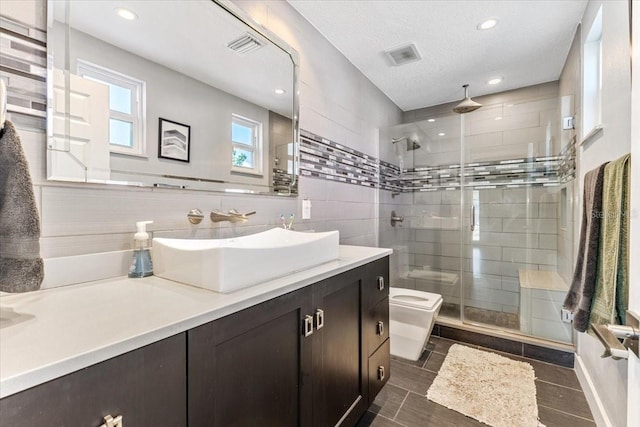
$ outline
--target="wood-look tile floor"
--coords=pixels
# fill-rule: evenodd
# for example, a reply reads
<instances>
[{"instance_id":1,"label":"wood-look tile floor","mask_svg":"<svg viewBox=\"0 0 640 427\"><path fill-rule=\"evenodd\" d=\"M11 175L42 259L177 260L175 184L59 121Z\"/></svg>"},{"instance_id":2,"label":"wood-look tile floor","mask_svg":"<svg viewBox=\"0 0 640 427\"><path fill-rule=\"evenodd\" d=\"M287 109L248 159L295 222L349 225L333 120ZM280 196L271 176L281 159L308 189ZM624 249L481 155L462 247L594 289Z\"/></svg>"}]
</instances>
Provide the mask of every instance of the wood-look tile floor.
<instances>
[{"instance_id":1,"label":"wood-look tile floor","mask_svg":"<svg viewBox=\"0 0 640 427\"><path fill-rule=\"evenodd\" d=\"M515 360L528 362L533 366L536 378L537 398L540 422L549 427L595 427L592 415L573 369L566 368L473 345L432 336L429 344L421 359L415 362L392 356L390 379L367 412L358 423L358 427L374 426L379 427L417 426L424 427L466 427L487 426L480 422L428 400L425 395L442 364L451 345L455 343L496 353Z\"/></svg>"}]
</instances>

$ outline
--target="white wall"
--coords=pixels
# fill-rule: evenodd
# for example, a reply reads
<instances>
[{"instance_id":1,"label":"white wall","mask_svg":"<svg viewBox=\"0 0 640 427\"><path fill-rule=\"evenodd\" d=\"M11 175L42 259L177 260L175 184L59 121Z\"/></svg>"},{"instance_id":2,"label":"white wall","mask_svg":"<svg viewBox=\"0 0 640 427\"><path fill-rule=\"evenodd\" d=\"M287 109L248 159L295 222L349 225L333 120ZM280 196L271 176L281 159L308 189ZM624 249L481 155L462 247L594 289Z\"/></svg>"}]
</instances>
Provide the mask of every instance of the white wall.
<instances>
[{"instance_id":1,"label":"white wall","mask_svg":"<svg viewBox=\"0 0 640 427\"><path fill-rule=\"evenodd\" d=\"M224 237L259 231L278 225L280 214L296 213L301 218L300 199L305 196L313 200L312 220L295 222L298 229L339 229L342 243L375 246L377 242L377 190L307 178L300 178L300 198L235 196L218 193L92 185L69 185L45 182L45 134L19 130L31 168L42 223L41 254L47 258L130 249L135 220L151 219L156 221L150 229L158 235L170 236ZM402 112L285 1L238 1L239 5L298 51L301 58L301 127L345 145L372 155L377 155L377 127L399 124ZM197 227L187 223L186 213L196 207L207 213L213 209L248 211L258 211L246 227L212 225L207 219ZM46 29L45 14L46 4L44 0L9 1L11 6L2 8L1 14L17 14L23 22L34 22L39 29Z\"/></svg>"},{"instance_id":2,"label":"white wall","mask_svg":"<svg viewBox=\"0 0 640 427\"><path fill-rule=\"evenodd\" d=\"M630 239L630 260L640 259L640 220L640 168L637 162L632 164L631 199L631 209L632 213L630 227L630 233L634 238ZM640 117L640 8L636 2L633 9L633 57L634 65L633 69L632 104L632 117ZM629 361L628 381L629 385L628 404L628 425L632 425L632 421L640 420L640 405L636 404L640 401L640 360L632 356ZM630 273L631 286L629 298L629 309L640 315L640 264L631 262ZM631 124L632 159L640 159L640 120L634 120Z\"/></svg>"},{"instance_id":3,"label":"white wall","mask_svg":"<svg viewBox=\"0 0 640 427\"><path fill-rule=\"evenodd\" d=\"M630 95L628 5L627 1L591 1L588 5L582 21L582 43L601 4L603 7L602 53L603 57L602 72L602 101L601 105L603 132L601 137L589 144L583 145L579 158L580 176L581 184L586 173L606 161L614 160L630 151ZM593 383L593 390L601 401L606 417L614 427L626 426L627 400L627 365L625 361L615 361L610 358L600 358L603 351L602 344L596 339L586 334L577 334L577 353ZM579 196L582 197L582 183Z\"/></svg>"}]
</instances>

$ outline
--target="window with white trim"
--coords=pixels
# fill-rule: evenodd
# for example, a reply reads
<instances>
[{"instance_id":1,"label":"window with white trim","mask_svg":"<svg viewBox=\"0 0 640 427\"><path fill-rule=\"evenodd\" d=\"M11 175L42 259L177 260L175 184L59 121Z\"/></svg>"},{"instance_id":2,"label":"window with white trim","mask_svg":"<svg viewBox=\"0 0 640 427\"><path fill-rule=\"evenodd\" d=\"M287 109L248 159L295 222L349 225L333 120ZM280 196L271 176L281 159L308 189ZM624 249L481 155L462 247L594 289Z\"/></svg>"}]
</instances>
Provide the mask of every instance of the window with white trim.
<instances>
[{"instance_id":1,"label":"window with white trim","mask_svg":"<svg viewBox=\"0 0 640 427\"><path fill-rule=\"evenodd\" d=\"M232 170L238 172L260 175L262 172L262 123L232 113L232 124L231 128L232 144Z\"/></svg>"},{"instance_id":2,"label":"window with white trim","mask_svg":"<svg viewBox=\"0 0 640 427\"><path fill-rule=\"evenodd\" d=\"M138 156L146 156L146 146L145 137L146 133L145 116L145 82L104 67L93 64L82 60L78 60L78 74L83 78L104 84L109 87L109 106L110 110L109 123L109 136L110 152Z\"/></svg>"},{"instance_id":3,"label":"window with white trim","mask_svg":"<svg viewBox=\"0 0 640 427\"><path fill-rule=\"evenodd\" d=\"M600 8L588 32L583 48L583 137L588 135L592 131L601 124L601 102L602 80L602 5Z\"/></svg>"}]
</instances>

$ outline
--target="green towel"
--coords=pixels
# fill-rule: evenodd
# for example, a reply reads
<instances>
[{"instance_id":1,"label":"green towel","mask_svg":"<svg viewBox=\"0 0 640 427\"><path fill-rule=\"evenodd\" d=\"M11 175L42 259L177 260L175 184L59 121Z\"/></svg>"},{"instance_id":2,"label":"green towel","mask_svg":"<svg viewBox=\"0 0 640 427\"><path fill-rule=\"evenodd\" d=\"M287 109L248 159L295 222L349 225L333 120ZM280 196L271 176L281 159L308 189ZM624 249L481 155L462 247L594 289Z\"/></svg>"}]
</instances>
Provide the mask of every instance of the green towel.
<instances>
[{"instance_id":1,"label":"green towel","mask_svg":"<svg viewBox=\"0 0 640 427\"><path fill-rule=\"evenodd\" d=\"M598 270L595 293L593 301L589 320L590 324L623 324L628 304L629 279L628 258L630 173L630 155L628 154L612 162L605 167L603 187L603 216L600 231L600 241L598 257Z\"/></svg>"}]
</instances>

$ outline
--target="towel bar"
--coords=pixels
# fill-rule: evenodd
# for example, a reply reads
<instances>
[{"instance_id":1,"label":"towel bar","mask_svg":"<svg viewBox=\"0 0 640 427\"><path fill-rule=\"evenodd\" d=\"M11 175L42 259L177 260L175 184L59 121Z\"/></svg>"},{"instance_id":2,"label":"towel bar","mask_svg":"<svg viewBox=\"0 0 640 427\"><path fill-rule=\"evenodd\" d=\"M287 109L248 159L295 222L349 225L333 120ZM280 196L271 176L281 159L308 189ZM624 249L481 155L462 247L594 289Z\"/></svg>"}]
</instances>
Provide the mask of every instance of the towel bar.
<instances>
[{"instance_id":1,"label":"towel bar","mask_svg":"<svg viewBox=\"0 0 640 427\"><path fill-rule=\"evenodd\" d=\"M591 328L601 342L614 359L628 359L628 350L631 350L639 358L639 351L640 321L639 316L632 312L627 311L626 318L626 325L592 325ZM623 339L622 344L618 339Z\"/></svg>"}]
</instances>

